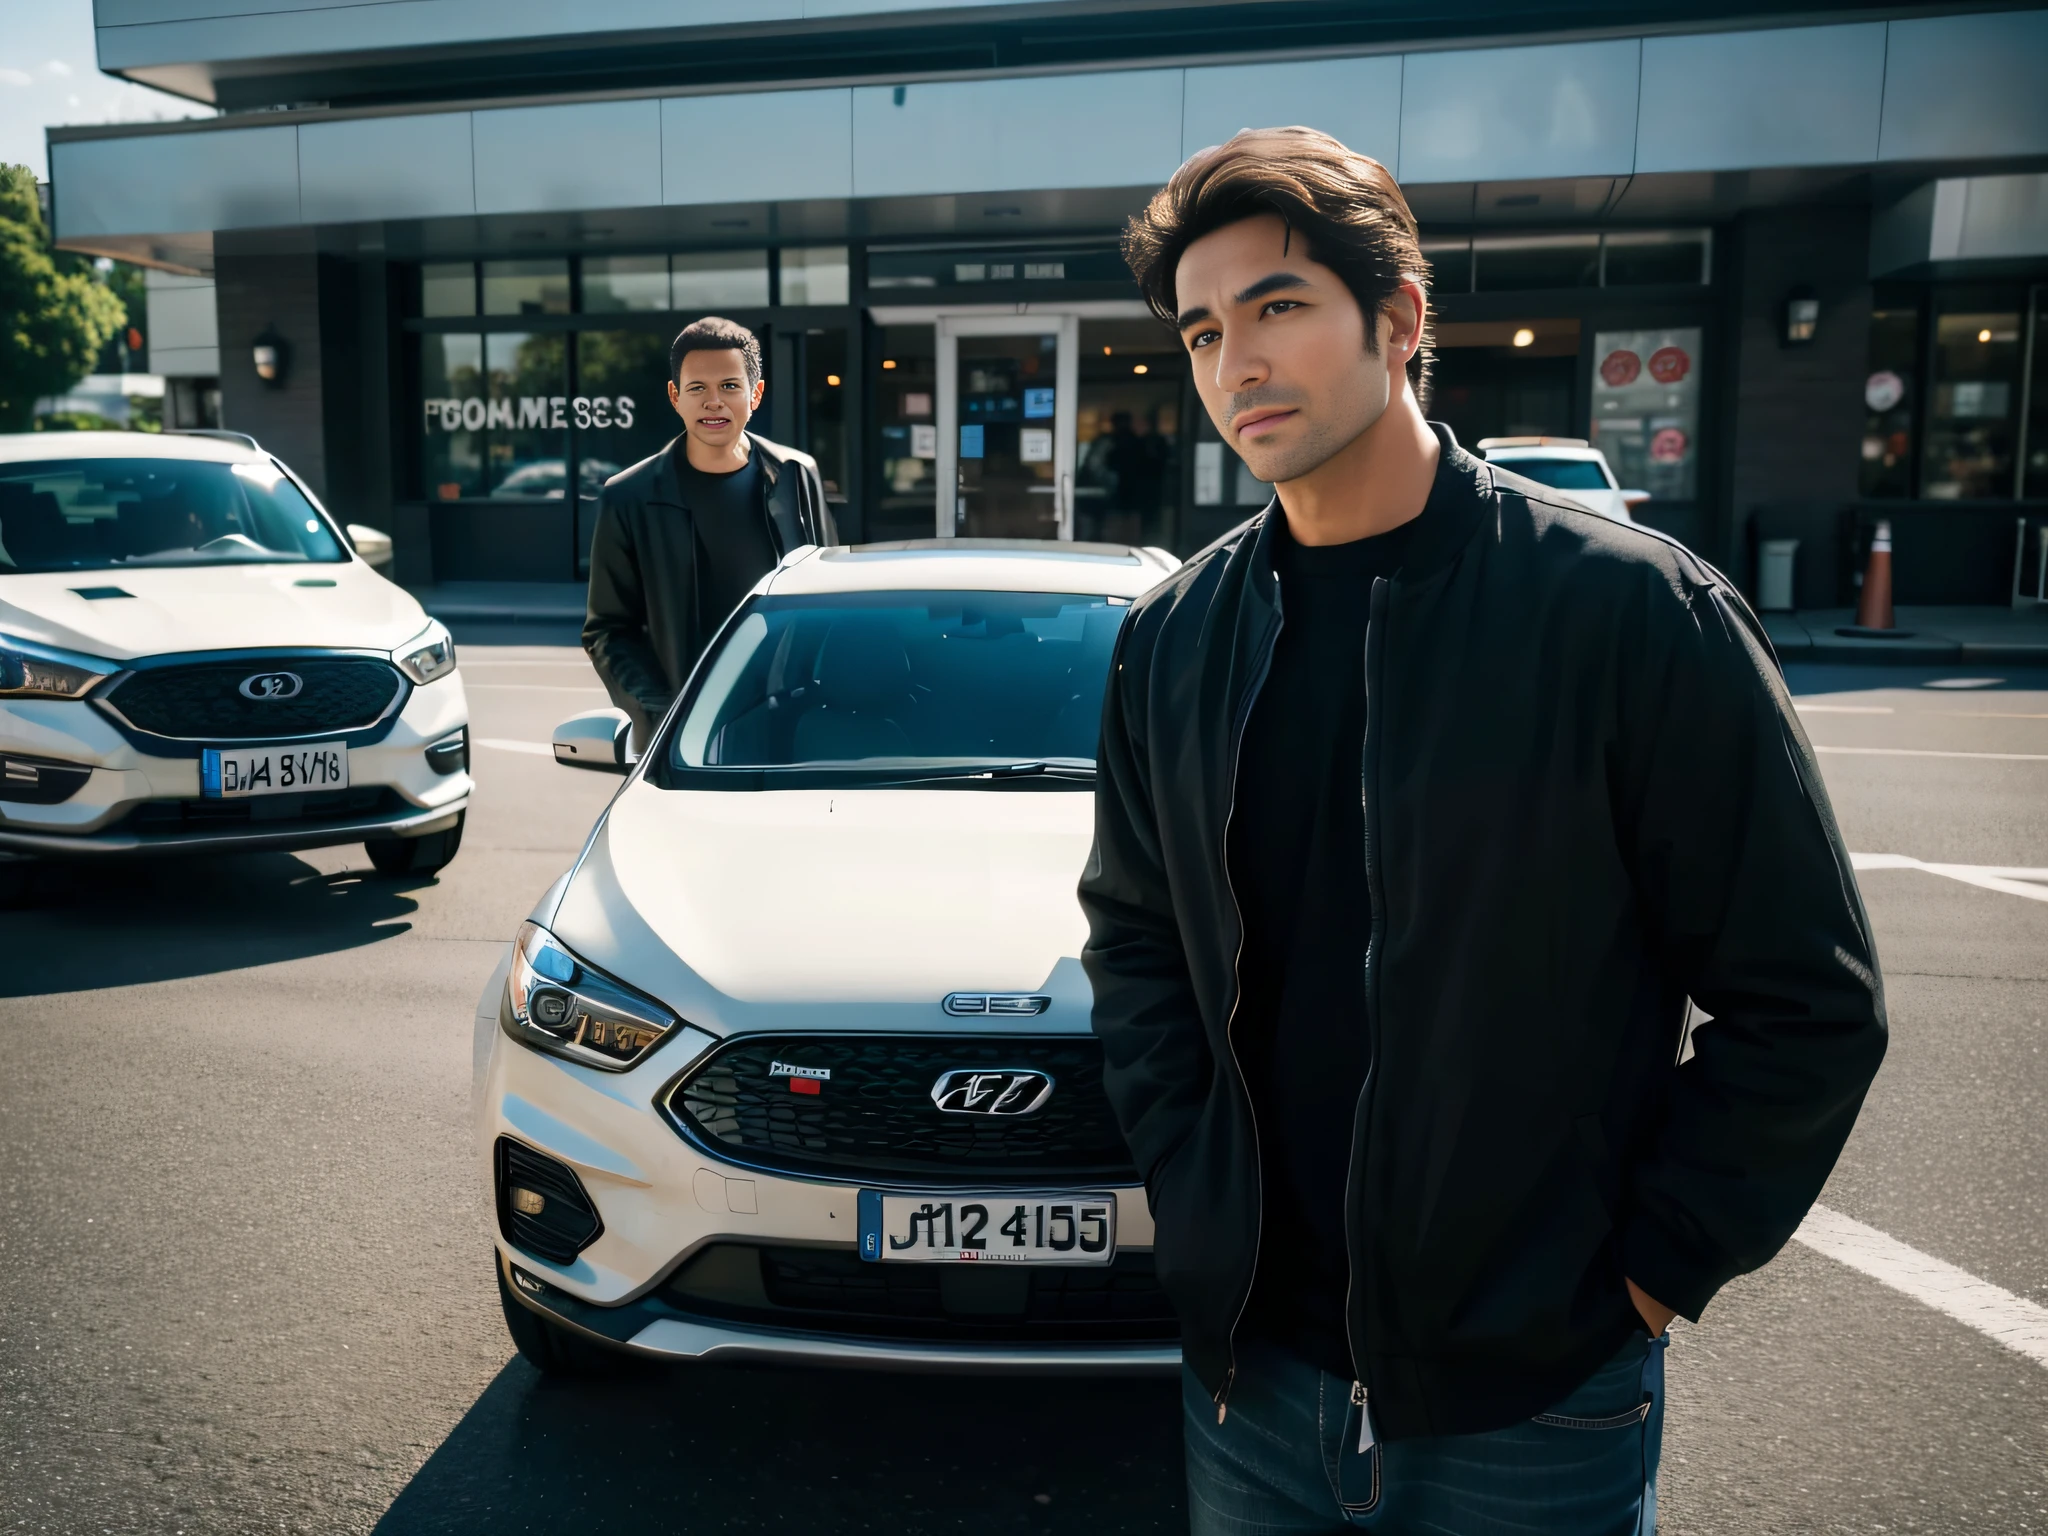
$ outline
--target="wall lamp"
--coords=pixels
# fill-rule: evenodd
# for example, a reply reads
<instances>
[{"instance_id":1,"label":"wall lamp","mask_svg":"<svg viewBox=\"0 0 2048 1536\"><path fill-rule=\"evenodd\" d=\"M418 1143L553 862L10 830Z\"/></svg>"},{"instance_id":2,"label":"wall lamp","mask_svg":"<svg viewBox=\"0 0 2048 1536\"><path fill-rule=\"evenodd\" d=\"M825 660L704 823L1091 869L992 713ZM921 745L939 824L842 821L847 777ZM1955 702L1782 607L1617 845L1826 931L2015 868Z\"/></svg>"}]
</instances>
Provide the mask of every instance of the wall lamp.
<instances>
[{"instance_id":1,"label":"wall lamp","mask_svg":"<svg viewBox=\"0 0 2048 1536\"><path fill-rule=\"evenodd\" d=\"M272 322L255 338L252 347L252 357L256 374L266 387L279 390L284 387L289 368L291 347Z\"/></svg>"}]
</instances>

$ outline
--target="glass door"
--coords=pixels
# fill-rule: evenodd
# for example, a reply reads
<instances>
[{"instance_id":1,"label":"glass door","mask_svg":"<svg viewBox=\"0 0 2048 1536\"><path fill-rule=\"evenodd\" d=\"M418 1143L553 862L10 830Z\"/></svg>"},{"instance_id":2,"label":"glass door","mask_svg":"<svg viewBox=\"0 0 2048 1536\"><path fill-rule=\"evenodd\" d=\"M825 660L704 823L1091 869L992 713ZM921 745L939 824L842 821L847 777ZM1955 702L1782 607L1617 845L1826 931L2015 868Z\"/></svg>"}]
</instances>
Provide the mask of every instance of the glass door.
<instances>
[{"instance_id":1,"label":"glass door","mask_svg":"<svg viewBox=\"0 0 2048 1536\"><path fill-rule=\"evenodd\" d=\"M935 530L938 536L1072 539L1077 408L1078 320L1072 315L977 315L938 317L936 483L940 487Z\"/></svg>"}]
</instances>

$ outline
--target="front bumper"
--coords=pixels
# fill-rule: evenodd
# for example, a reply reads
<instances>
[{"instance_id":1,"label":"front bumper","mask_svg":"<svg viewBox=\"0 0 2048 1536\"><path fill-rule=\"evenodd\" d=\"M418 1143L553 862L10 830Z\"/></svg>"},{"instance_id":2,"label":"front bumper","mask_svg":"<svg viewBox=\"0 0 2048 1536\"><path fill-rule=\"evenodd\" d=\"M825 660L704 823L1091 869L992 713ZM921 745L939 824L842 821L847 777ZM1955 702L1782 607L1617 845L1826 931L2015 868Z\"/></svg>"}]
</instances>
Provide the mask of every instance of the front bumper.
<instances>
[{"instance_id":1,"label":"front bumper","mask_svg":"<svg viewBox=\"0 0 2048 1536\"><path fill-rule=\"evenodd\" d=\"M1146 1316L1126 1327L1102 1288L1120 1285L1119 1304L1150 1285L1153 1227L1143 1188L1117 1188L1118 1271L1054 1271L1075 1298L1052 1314L1038 1308L1011 1321L924 1305L913 1318L877 1316L877 1309L811 1306L777 1290L777 1276L790 1266L814 1266L825 1287L881 1272L931 1274L954 1266L860 1265L857 1249L859 1184L778 1175L724 1161L685 1140L657 1108L670 1084L717 1041L688 1026L629 1072L605 1073L537 1052L507 1037L501 1028L502 970L485 993L476 1018L476 1149L487 1180L495 1180L500 1137L532 1149L570 1169L602 1221L599 1234L568 1263L554 1263L510 1244L501 1226L496 1251L511 1292L524 1305L561 1325L633 1353L677 1360L766 1361L921 1372L1130 1374L1176 1370L1181 1356L1171 1319L1158 1319L1156 1291L1139 1299Z\"/></svg>"},{"instance_id":2,"label":"front bumper","mask_svg":"<svg viewBox=\"0 0 2048 1536\"><path fill-rule=\"evenodd\" d=\"M1049 1345L960 1343L870 1339L811 1330L775 1329L692 1315L652 1296L620 1306L600 1307L584 1302L542 1277L546 1269L523 1255L514 1257L501 1247L499 1261L513 1296L532 1311L594 1341L646 1357L675 1361L796 1365L933 1374L1143 1375L1175 1373L1182 1365L1178 1343L1058 1344Z\"/></svg>"},{"instance_id":3,"label":"front bumper","mask_svg":"<svg viewBox=\"0 0 2048 1536\"><path fill-rule=\"evenodd\" d=\"M0 799L0 853L32 857L63 858L303 849L359 842L371 837L424 835L445 829L465 810L473 784L467 769L442 774L428 762L427 749L467 726L466 698L458 674L410 690L402 708L372 740L350 745L351 793L362 791L375 808L307 808L299 815L165 830L153 824L134 825L150 807L202 800L197 750L162 756L145 750L85 701L22 699L0 701L0 748L44 761L91 769L82 787L56 803L38 804Z\"/></svg>"}]
</instances>

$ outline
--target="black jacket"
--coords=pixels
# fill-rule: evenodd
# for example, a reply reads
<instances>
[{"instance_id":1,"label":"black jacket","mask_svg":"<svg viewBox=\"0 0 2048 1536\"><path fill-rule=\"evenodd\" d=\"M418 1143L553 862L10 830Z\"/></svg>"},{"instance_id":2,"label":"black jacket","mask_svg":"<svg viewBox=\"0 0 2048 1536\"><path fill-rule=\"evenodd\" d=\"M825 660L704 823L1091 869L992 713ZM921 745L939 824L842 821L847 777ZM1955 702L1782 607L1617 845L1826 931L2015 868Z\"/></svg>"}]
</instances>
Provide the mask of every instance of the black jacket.
<instances>
[{"instance_id":1,"label":"black jacket","mask_svg":"<svg viewBox=\"0 0 2048 1536\"><path fill-rule=\"evenodd\" d=\"M1674 541L1594 515L1461 451L1444 429L1436 488L1396 577L1374 582L1365 650L1368 708L1361 781L1373 931L1359 935L1374 1058L1354 1119L1345 1213L1351 1272L1346 1324L1356 1371L1387 1438L1484 1431L1533 1415L1583 1381L1638 1326L1623 1276L1691 1318L1729 1278L1765 1263L1792 1234L1840 1154L1887 1036L1872 937L1815 762L1756 620L1723 576ZM1156 1269L1182 1320L1186 1361L1223 1403L1233 1371L1233 1331L1251 1286L1260 1218L1259 1136L1230 1044L1241 926L1224 859L1238 745L1281 624L1267 508L1139 602L1121 635L1104 712L1095 844L1080 886L1106 1089L1145 1180L1157 1224ZM1711 1017L1677 1066L1687 997Z\"/></svg>"},{"instance_id":2,"label":"black jacket","mask_svg":"<svg viewBox=\"0 0 2048 1536\"><path fill-rule=\"evenodd\" d=\"M604 485L591 551L587 612L581 640L615 704L634 717L639 740L645 741L689 676L694 665L728 614L705 612L699 598L699 545L673 460L680 437L654 455L612 476ZM760 464L768 514L778 556L802 546L836 544L837 536L814 460L806 453L748 434Z\"/></svg>"}]
</instances>

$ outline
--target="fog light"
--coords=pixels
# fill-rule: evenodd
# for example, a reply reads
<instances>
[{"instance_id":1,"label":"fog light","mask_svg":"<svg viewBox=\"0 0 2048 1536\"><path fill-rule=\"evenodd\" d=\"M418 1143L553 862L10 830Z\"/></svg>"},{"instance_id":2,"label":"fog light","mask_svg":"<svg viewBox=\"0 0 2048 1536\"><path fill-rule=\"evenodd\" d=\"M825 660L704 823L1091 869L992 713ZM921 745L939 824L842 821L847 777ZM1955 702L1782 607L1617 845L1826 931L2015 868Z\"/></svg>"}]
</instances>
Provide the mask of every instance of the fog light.
<instances>
[{"instance_id":1,"label":"fog light","mask_svg":"<svg viewBox=\"0 0 2048 1536\"><path fill-rule=\"evenodd\" d=\"M536 992L532 995L530 1005L534 1018L544 1026L557 1027L567 1022L570 1013L571 1001L567 994L551 991Z\"/></svg>"},{"instance_id":2,"label":"fog light","mask_svg":"<svg viewBox=\"0 0 2048 1536\"><path fill-rule=\"evenodd\" d=\"M536 1191L524 1188L515 1188L510 1191L510 1202L514 1211L527 1216L539 1216L546 1207L545 1197Z\"/></svg>"}]
</instances>

